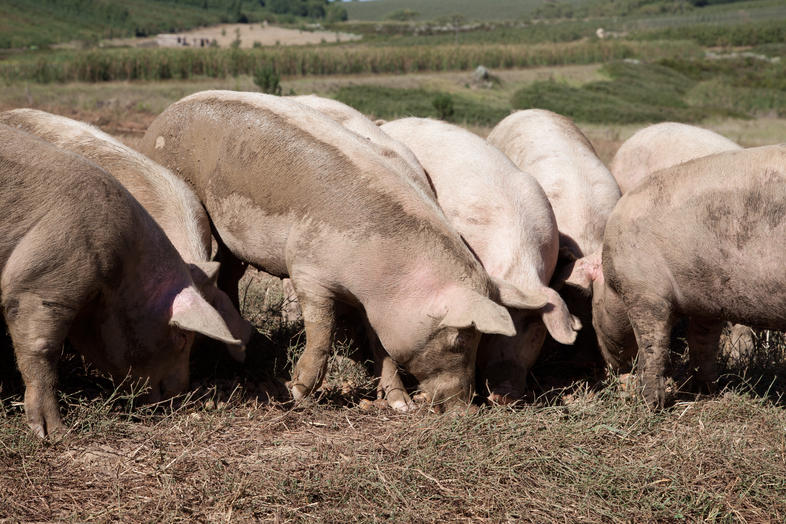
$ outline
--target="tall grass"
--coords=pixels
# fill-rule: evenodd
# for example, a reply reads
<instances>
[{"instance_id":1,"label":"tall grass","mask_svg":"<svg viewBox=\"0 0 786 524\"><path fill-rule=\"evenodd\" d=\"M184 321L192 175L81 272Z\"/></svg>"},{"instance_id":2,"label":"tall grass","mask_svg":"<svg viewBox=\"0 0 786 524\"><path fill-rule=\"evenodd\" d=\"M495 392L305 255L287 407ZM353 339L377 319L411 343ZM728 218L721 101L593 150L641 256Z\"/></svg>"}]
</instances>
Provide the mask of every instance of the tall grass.
<instances>
[{"instance_id":1,"label":"tall grass","mask_svg":"<svg viewBox=\"0 0 786 524\"><path fill-rule=\"evenodd\" d=\"M132 49L43 53L10 58L0 63L0 78L7 83L18 81L46 82L136 80L186 79L199 76L219 78L252 73L263 65L272 66L279 74L288 76L384 73L403 73L423 71L469 70L481 64L493 68L503 68L596 63L640 56L655 58L698 54L698 46L684 42L609 42L600 41L557 44L378 47L356 46L270 48L249 50L229 49Z\"/></svg>"}]
</instances>

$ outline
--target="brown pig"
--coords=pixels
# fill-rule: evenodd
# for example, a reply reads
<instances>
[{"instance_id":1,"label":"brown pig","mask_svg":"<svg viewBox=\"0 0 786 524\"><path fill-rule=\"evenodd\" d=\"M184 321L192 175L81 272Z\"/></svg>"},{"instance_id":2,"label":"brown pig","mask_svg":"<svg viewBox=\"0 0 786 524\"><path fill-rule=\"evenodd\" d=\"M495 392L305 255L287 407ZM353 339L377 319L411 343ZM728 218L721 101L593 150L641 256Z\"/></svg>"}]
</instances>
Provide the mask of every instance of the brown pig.
<instances>
[{"instance_id":1,"label":"brown pig","mask_svg":"<svg viewBox=\"0 0 786 524\"><path fill-rule=\"evenodd\" d=\"M220 263L210 261L211 247L209 220L205 211L191 189L182 181L166 169L96 128L85 123L34 109L16 109L0 113L0 122L21 129L61 148L78 154L93 162L116 178L156 220L189 267L193 278L204 298L220 312L235 338L241 340L242 344L228 346L230 354L236 359L242 361L245 356L245 345L251 337L254 328L242 318L226 294L219 290L215 284Z\"/></svg>"},{"instance_id":2,"label":"brown pig","mask_svg":"<svg viewBox=\"0 0 786 524\"><path fill-rule=\"evenodd\" d=\"M391 358L419 379L421 388L435 403L470 399L479 333L514 334L513 324L506 310L494 302L500 292L438 208L412 181L387 165L384 150L316 111L289 99L263 94L208 90L185 98L167 108L151 125L142 142L142 151L189 182L205 206L226 252L272 274L290 277L303 313L307 340L305 350L295 367L290 384L293 397L298 400L312 392L323 381L337 312L342 305L361 310Z\"/></svg>"},{"instance_id":3,"label":"brown pig","mask_svg":"<svg viewBox=\"0 0 786 524\"><path fill-rule=\"evenodd\" d=\"M219 314L199 295L188 268L159 226L133 197L110 175L82 157L62 150L25 132L0 124L0 253L0 286L4 316L14 344L16 359L25 384L25 410L29 425L39 437L62 429L55 393L57 361L63 342L68 336L77 350L120 382L128 375L149 379L152 401L180 392L188 385L188 359L194 333L201 333L230 344L237 344Z\"/></svg>"},{"instance_id":4,"label":"brown pig","mask_svg":"<svg viewBox=\"0 0 786 524\"><path fill-rule=\"evenodd\" d=\"M637 357L642 393L649 406L660 408L665 404L665 375L669 357L670 329L678 317L689 317L687 337L691 362L700 382L709 385L716 379L716 356L722 325L727 320L767 329L786 330L786 275L782 269L786 252L786 144L726 152L700 158L652 174L621 198L609 219L601 255L578 262L569 281L593 290L593 321L603 355L613 369L628 368Z\"/></svg>"},{"instance_id":5,"label":"brown pig","mask_svg":"<svg viewBox=\"0 0 786 524\"><path fill-rule=\"evenodd\" d=\"M502 401L516 400L523 395L528 372L540 353L547 330L556 340L568 344L573 343L581 324L569 311L561 297L548 286L557 262L559 236L553 210L542 188L532 176L516 167L503 153L475 134L452 124L425 118L406 118L381 125L382 130L411 148L433 182L440 205L451 222L477 255L490 275L523 296L537 297L543 307L533 309L526 301L523 307L517 307L512 299L508 301L517 331L516 337L484 337L478 359L478 373L492 400Z\"/></svg>"}]
</instances>

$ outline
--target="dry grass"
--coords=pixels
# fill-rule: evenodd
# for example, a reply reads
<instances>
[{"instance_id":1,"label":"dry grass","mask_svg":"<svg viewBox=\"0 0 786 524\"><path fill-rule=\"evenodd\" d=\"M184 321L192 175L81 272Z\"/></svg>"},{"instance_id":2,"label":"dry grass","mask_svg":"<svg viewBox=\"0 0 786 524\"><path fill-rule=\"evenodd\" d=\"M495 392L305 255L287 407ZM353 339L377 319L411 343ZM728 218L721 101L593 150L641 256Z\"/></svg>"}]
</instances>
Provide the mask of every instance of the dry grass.
<instances>
[{"instance_id":1,"label":"dry grass","mask_svg":"<svg viewBox=\"0 0 786 524\"><path fill-rule=\"evenodd\" d=\"M9 494L0 505L0 519L27 521L206 521L287 520L436 522L441 521L576 521L605 522L705 520L762 522L786 519L786 414L780 398L786 386L771 377L725 377L728 388L711 398L681 395L670 411L651 414L616 376L599 382L590 376L548 377L556 369L547 363L536 369L533 384L564 383L567 387L546 391L536 388L535 401L516 407L482 407L476 412L451 416L432 414L426 407L405 416L363 399L373 394L373 388L341 356L333 359L330 378L316 400L295 409L279 401L292 356L303 346L299 326L288 328L268 313L281 304L276 282L261 275L247 275L243 312L255 320L260 332L245 368L232 363L216 348L204 348L195 355L194 390L180 399L154 407L140 405L139 394L115 391L112 384L73 356L64 358L61 391L69 433L61 440L39 441L27 431L20 405L22 389L17 377L6 372L0 378L0 492ZM770 373L786 371L785 343L774 355L782 361ZM686 371L678 359L677 377Z\"/></svg>"}]
</instances>

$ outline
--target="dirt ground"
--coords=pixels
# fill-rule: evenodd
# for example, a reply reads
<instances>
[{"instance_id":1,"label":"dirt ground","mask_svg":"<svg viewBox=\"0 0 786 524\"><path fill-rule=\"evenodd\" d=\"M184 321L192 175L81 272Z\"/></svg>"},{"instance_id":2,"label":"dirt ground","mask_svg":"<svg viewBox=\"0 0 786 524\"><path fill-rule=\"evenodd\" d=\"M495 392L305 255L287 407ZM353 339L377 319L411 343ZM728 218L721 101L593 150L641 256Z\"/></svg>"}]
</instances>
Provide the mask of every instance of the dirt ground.
<instances>
[{"instance_id":1,"label":"dirt ground","mask_svg":"<svg viewBox=\"0 0 786 524\"><path fill-rule=\"evenodd\" d=\"M314 44L352 41L362 39L361 35L341 32L335 32L319 30L309 31L273 26L266 23L255 23L251 24L223 24L201 28L149 38L132 38L112 39L104 42L105 46L160 47L172 47L183 46L182 42L186 42L188 47L205 47L215 40L219 48L227 48L236 40L240 40L239 48L252 48L256 42L263 46L269 46L280 45L284 46Z\"/></svg>"}]
</instances>

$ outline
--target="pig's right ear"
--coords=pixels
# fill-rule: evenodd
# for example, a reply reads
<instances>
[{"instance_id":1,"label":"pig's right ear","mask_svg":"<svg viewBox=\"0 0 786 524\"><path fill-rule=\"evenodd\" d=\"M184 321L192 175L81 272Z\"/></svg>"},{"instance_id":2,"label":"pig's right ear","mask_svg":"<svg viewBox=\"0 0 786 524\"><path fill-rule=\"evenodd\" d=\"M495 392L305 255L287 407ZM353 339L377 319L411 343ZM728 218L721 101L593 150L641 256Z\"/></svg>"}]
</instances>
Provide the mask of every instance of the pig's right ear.
<instances>
[{"instance_id":1,"label":"pig's right ear","mask_svg":"<svg viewBox=\"0 0 786 524\"><path fill-rule=\"evenodd\" d=\"M490 299L472 290L461 288L453 291L447 299L447 310L440 323L440 327L451 327L459 329L473 327L482 333L512 336L516 333L511 317L507 310Z\"/></svg>"},{"instance_id":2,"label":"pig's right ear","mask_svg":"<svg viewBox=\"0 0 786 524\"><path fill-rule=\"evenodd\" d=\"M589 292L594 281L602 281L603 277L602 266L602 259L601 250L591 254L565 265L561 270L561 275L552 279L552 287L558 288L566 284L575 286Z\"/></svg>"},{"instance_id":3,"label":"pig's right ear","mask_svg":"<svg viewBox=\"0 0 786 524\"><path fill-rule=\"evenodd\" d=\"M502 279L498 279L491 277L499 291L501 304L507 307L518 309L535 310L544 307L548 302L548 297L543 293L538 290L529 290L525 291Z\"/></svg>"}]
</instances>

